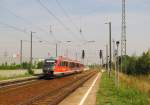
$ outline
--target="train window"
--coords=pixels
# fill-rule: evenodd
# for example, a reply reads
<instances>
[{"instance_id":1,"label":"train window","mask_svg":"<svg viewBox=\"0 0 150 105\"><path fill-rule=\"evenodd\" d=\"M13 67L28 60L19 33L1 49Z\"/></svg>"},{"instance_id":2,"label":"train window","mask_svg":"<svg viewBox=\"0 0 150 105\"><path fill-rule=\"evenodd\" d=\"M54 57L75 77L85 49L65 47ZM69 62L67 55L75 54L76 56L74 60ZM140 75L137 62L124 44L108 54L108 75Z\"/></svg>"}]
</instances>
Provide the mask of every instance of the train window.
<instances>
[{"instance_id":1,"label":"train window","mask_svg":"<svg viewBox=\"0 0 150 105\"><path fill-rule=\"evenodd\" d=\"M66 66L66 62L64 60L63 62L63 66Z\"/></svg>"},{"instance_id":2,"label":"train window","mask_svg":"<svg viewBox=\"0 0 150 105\"><path fill-rule=\"evenodd\" d=\"M65 66L65 62L63 60L61 63L61 66Z\"/></svg>"},{"instance_id":3,"label":"train window","mask_svg":"<svg viewBox=\"0 0 150 105\"><path fill-rule=\"evenodd\" d=\"M71 68L73 68L73 63L71 61Z\"/></svg>"},{"instance_id":4,"label":"train window","mask_svg":"<svg viewBox=\"0 0 150 105\"><path fill-rule=\"evenodd\" d=\"M70 68L73 68L73 62L70 62L69 65Z\"/></svg>"},{"instance_id":5,"label":"train window","mask_svg":"<svg viewBox=\"0 0 150 105\"><path fill-rule=\"evenodd\" d=\"M62 65L63 66L65 66L65 62L63 60Z\"/></svg>"},{"instance_id":6,"label":"train window","mask_svg":"<svg viewBox=\"0 0 150 105\"><path fill-rule=\"evenodd\" d=\"M81 67L79 65L78 63L78 67Z\"/></svg>"},{"instance_id":7,"label":"train window","mask_svg":"<svg viewBox=\"0 0 150 105\"><path fill-rule=\"evenodd\" d=\"M65 66L65 62L63 60L62 65L63 66Z\"/></svg>"},{"instance_id":8,"label":"train window","mask_svg":"<svg viewBox=\"0 0 150 105\"><path fill-rule=\"evenodd\" d=\"M68 62L69 67L71 68L71 62Z\"/></svg>"},{"instance_id":9,"label":"train window","mask_svg":"<svg viewBox=\"0 0 150 105\"><path fill-rule=\"evenodd\" d=\"M75 62L74 65L75 69L77 66L77 64Z\"/></svg>"},{"instance_id":10,"label":"train window","mask_svg":"<svg viewBox=\"0 0 150 105\"><path fill-rule=\"evenodd\" d=\"M76 62L76 67L79 68L79 64L77 63Z\"/></svg>"},{"instance_id":11,"label":"train window","mask_svg":"<svg viewBox=\"0 0 150 105\"><path fill-rule=\"evenodd\" d=\"M45 66L53 66L55 63L55 61L53 60L45 60L44 65Z\"/></svg>"},{"instance_id":12,"label":"train window","mask_svg":"<svg viewBox=\"0 0 150 105\"><path fill-rule=\"evenodd\" d=\"M70 61L69 66L71 69L72 67L72 63Z\"/></svg>"},{"instance_id":13,"label":"train window","mask_svg":"<svg viewBox=\"0 0 150 105\"><path fill-rule=\"evenodd\" d=\"M75 63L73 62L71 62L71 67L74 68L75 67Z\"/></svg>"},{"instance_id":14,"label":"train window","mask_svg":"<svg viewBox=\"0 0 150 105\"><path fill-rule=\"evenodd\" d=\"M68 66L68 62L65 61L65 66Z\"/></svg>"},{"instance_id":15,"label":"train window","mask_svg":"<svg viewBox=\"0 0 150 105\"><path fill-rule=\"evenodd\" d=\"M81 64L79 64L79 67L81 67Z\"/></svg>"},{"instance_id":16,"label":"train window","mask_svg":"<svg viewBox=\"0 0 150 105\"><path fill-rule=\"evenodd\" d=\"M74 62L73 64L73 68L75 68L76 67Z\"/></svg>"},{"instance_id":17,"label":"train window","mask_svg":"<svg viewBox=\"0 0 150 105\"><path fill-rule=\"evenodd\" d=\"M63 62L61 61L59 65L59 66L63 66Z\"/></svg>"},{"instance_id":18,"label":"train window","mask_svg":"<svg viewBox=\"0 0 150 105\"><path fill-rule=\"evenodd\" d=\"M59 66L61 66L61 62L59 62Z\"/></svg>"}]
</instances>

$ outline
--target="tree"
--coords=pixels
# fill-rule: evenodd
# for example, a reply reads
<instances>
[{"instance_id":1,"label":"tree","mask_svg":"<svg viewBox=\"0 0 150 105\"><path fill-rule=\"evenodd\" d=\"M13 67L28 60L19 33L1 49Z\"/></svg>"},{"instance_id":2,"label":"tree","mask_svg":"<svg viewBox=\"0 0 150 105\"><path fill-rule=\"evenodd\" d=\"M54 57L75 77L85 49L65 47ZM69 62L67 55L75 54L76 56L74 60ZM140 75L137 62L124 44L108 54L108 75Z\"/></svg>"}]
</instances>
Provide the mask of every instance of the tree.
<instances>
[{"instance_id":1,"label":"tree","mask_svg":"<svg viewBox=\"0 0 150 105\"><path fill-rule=\"evenodd\" d=\"M141 58L140 56L137 62L137 74L146 74L150 73L150 51L147 52L142 54Z\"/></svg>"}]
</instances>

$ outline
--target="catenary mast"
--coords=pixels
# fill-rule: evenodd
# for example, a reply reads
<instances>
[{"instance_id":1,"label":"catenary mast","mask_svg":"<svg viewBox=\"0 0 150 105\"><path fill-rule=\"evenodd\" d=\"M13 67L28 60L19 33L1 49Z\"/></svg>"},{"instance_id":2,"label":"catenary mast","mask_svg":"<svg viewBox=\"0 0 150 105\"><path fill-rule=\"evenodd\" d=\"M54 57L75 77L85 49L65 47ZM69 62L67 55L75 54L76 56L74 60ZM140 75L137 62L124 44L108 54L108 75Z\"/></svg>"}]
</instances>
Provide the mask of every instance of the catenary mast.
<instances>
[{"instance_id":1,"label":"catenary mast","mask_svg":"<svg viewBox=\"0 0 150 105\"><path fill-rule=\"evenodd\" d=\"M126 1L124 0L122 0L122 21L121 34L121 71L124 70L126 73L126 56L125 58L126 52ZM125 61L125 65L123 69L123 66L122 63L123 65L123 61Z\"/></svg>"}]
</instances>

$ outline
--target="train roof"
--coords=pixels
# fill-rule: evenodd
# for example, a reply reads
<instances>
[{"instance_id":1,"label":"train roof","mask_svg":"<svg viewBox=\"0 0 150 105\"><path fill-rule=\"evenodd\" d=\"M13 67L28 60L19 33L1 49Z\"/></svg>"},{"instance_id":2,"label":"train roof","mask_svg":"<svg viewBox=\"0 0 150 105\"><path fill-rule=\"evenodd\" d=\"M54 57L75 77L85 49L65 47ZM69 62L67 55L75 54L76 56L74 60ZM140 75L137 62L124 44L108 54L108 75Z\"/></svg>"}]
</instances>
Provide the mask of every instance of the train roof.
<instances>
[{"instance_id":1,"label":"train roof","mask_svg":"<svg viewBox=\"0 0 150 105\"><path fill-rule=\"evenodd\" d=\"M65 57L59 56L58 59L60 60L72 62L81 63L80 61L75 60Z\"/></svg>"},{"instance_id":2,"label":"train roof","mask_svg":"<svg viewBox=\"0 0 150 105\"><path fill-rule=\"evenodd\" d=\"M49 57L51 58L47 58L44 60L56 60L56 57Z\"/></svg>"},{"instance_id":3,"label":"train roof","mask_svg":"<svg viewBox=\"0 0 150 105\"><path fill-rule=\"evenodd\" d=\"M74 60L66 57L61 56L57 57L51 57L44 60L60 60L72 62L78 63L82 63L80 61Z\"/></svg>"}]
</instances>

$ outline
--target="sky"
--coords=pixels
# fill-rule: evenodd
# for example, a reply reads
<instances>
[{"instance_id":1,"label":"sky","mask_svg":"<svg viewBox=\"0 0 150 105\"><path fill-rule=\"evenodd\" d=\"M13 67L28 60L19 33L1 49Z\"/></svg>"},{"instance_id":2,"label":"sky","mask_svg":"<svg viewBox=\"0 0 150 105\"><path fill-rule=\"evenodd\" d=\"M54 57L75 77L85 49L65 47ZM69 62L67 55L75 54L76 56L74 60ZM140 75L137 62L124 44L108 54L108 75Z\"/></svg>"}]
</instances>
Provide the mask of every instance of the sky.
<instances>
[{"instance_id":1,"label":"sky","mask_svg":"<svg viewBox=\"0 0 150 105\"><path fill-rule=\"evenodd\" d=\"M120 40L121 36L121 0L39 0L21 0L0 0L0 36L1 34L0 43L0 57L4 57L4 55L8 55L10 57L20 51L20 40L23 40L23 54L24 60L29 58L30 50L30 32L33 31L33 48L33 58L45 58L49 56L47 55L55 56L55 43L58 42L58 55L68 56L74 58L77 56L78 60L81 56L81 50L84 49L86 53L86 61L95 63L99 62L98 55L99 50L101 49L105 51L106 44L108 44L108 26L104 23L111 21L112 23L112 40ZM127 35L127 54L131 55L134 54L139 55L150 48L149 41L150 43L150 31L149 27L150 23L150 0L126 0L126 13ZM94 43L88 43L88 41L91 41L94 40ZM82 29L82 33L80 33L80 29ZM50 26L51 28L51 34L50 31ZM66 41L71 41L69 43ZM41 43L38 41L42 41Z\"/></svg>"}]
</instances>

